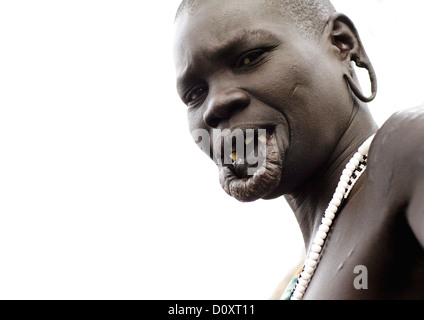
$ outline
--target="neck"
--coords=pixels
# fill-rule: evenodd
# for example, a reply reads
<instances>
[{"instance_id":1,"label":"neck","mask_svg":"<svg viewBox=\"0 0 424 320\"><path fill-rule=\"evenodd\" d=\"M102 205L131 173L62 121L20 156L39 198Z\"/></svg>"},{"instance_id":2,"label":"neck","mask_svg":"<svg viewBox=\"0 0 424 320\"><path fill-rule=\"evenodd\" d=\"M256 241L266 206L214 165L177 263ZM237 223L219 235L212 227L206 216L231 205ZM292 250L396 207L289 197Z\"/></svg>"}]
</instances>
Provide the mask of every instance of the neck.
<instances>
[{"instance_id":1,"label":"neck","mask_svg":"<svg viewBox=\"0 0 424 320\"><path fill-rule=\"evenodd\" d=\"M356 107L347 128L341 137L325 166L321 170L305 183L289 194L285 195L286 200L294 212L304 239L306 251L308 249L321 222L322 217L327 206L332 197L339 180L341 174L346 164L365 140L379 129L365 105L360 107Z\"/></svg>"}]
</instances>

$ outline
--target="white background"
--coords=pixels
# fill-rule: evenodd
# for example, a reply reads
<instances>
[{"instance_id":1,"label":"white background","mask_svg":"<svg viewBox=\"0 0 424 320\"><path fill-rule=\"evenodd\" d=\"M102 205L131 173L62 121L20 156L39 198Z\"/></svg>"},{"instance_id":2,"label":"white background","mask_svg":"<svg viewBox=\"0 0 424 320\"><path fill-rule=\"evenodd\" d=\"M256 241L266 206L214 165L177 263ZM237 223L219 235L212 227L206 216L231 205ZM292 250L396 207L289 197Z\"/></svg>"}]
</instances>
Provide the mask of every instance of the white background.
<instances>
[{"instance_id":1,"label":"white background","mask_svg":"<svg viewBox=\"0 0 424 320\"><path fill-rule=\"evenodd\" d=\"M115 0L29 1L0 1L0 299L267 299L279 281L302 255L302 241L293 216L283 199L242 204L228 197L220 188L215 167L194 145L187 130L185 108L176 95L172 56L173 19L179 1L119 1ZM356 23L379 80L379 96L370 106L380 125L394 111L424 103L423 80L422 1L336 0L334 4L338 10L349 15Z\"/></svg>"}]
</instances>

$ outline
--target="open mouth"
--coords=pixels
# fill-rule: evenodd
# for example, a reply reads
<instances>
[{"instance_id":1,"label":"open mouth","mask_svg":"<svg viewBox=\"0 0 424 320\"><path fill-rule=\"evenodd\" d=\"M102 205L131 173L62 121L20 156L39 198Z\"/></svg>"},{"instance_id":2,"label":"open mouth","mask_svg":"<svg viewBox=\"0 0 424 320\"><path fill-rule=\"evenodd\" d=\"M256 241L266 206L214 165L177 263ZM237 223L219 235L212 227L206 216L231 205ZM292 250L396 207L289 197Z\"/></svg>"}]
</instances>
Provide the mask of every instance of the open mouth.
<instances>
[{"instance_id":1,"label":"open mouth","mask_svg":"<svg viewBox=\"0 0 424 320\"><path fill-rule=\"evenodd\" d=\"M264 198L277 188L280 182L283 159L283 153L277 142L277 127L264 129L252 128L237 129L222 135L215 146L214 150L218 160L217 162L219 169L219 177L222 188L231 196L242 202L247 202L256 200L260 198Z\"/></svg>"}]
</instances>

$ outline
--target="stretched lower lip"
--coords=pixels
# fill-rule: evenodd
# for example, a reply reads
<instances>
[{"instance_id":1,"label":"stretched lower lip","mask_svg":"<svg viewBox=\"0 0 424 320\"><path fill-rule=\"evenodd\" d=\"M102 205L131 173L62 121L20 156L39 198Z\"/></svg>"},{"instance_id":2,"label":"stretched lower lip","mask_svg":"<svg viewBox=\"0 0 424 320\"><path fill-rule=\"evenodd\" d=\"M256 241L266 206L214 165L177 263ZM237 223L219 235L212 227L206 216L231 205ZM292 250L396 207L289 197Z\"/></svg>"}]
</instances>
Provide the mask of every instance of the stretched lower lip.
<instances>
[{"instance_id":1,"label":"stretched lower lip","mask_svg":"<svg viewBox=\"0 0 424 320\"><path fill-rule=\"evenodd\" d=\"M247 202L254 201L260 198L264 198L276 189L280 183L283 161L283 150L280 150L277 141L277 134L275 129L267 134L266 145L263 161L255 166L250 164L246 164L239 166L236 164L230 165L218 164L219 168L219 177L222 188L231 196L242 202ZM246 174L246 169L251 169L252 175Z\"/></svg>"}]
</instances>

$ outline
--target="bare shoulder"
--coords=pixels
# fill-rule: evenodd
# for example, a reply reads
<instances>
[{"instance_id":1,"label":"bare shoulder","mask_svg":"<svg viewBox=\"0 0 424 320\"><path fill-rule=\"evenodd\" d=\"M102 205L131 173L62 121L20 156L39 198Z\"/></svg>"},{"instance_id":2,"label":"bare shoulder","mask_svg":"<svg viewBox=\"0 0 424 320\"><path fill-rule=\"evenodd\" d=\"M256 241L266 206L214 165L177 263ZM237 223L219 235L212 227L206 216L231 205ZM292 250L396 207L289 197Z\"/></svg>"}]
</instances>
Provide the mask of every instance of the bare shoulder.
<instances>
[{"instance_id":1,"label":"bare shoulder","mask_svg":"<svg viewBox=\"0 0 424 320\"><path fill-rule=\"evenodd\" d=\"M388 119L377 133L375 138L374 145L375 153L379 152L384 156L392 156L387 160L394 159L392 160L401 159L404 161L412 162L416 159L420 152L424 152L424 105L421 106L407 109L395 113Z\"/></svg>"},{"instance_id":2,"label":"bare shoulder","mask_svg":"<svg viewBox=\"0 0 424 320\"><path fill-rule=\"evenodd\" d=\"M379 180L383 183L390 184L390 188L394 191L398 192L402 191L407 196L415 181L424 177L424 105L408 109L406 109L395 113L384 123L377 133L370 149L369 162L369 169L371 176L374 180Z\"/></svg>"},{"instance_id":3,"label":"bare shoulder","mask_svg":"<svg viewBox=\"0 0 424 320\"><path fill-rule=\"evenodd\" d=\"M424 104L419 106L412 108L405 109L397 112L392 115L381 128L382 131L389 131L393 130L393 127L402 129L407 131L404 133L408 133L410 130L419 129L422 134L423 132L424 114Z\"/></svg>"}]
</instances>

